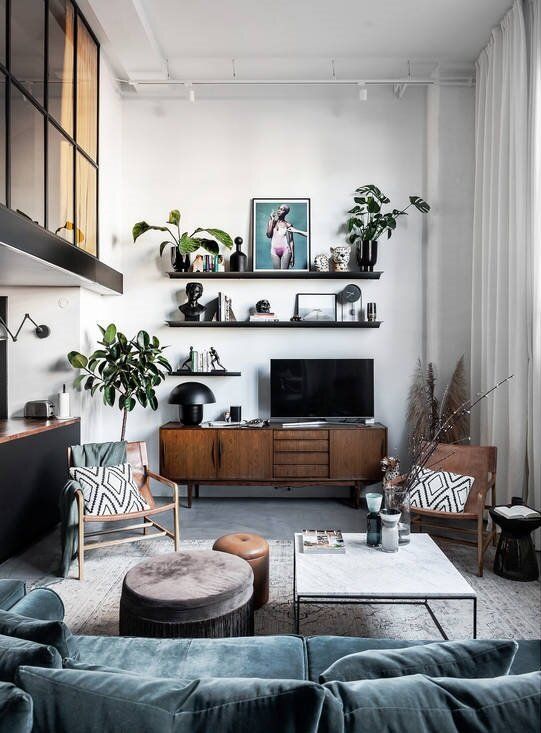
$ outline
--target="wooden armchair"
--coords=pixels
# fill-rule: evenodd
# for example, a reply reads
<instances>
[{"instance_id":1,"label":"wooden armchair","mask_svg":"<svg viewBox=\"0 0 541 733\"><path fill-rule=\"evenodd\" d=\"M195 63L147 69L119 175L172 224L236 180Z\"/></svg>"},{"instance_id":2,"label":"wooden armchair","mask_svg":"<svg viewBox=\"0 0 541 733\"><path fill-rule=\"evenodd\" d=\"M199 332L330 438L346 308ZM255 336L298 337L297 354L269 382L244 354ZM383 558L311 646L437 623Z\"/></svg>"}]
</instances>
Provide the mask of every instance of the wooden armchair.
<instances>
[{"instance_id":1,"label":"wooden armchair","mask_svg":"<svg viewBox=\"0 0 541 733\"><path fill-rule=\"evenodd\" d=\"M434 470L443 470L464 475L473 476L475 480L470 490L463 512L445 512L411 507L412 527L436 536L442 537L451 542L477 547L478 576L482 578L484 555L490 542L495 540L496 534L494 529L485 531L484 518L485 511L494 506L496 498L495 493L497 457L497 447L439 444L425 467ZM467 535L475 535L475 539L458 538L433 532L434 529L461 533ZM470 523L476 522L476 527L459 527L454 524L466 521ZM487 504L487 496L490 490L490 502ZM439 522L452 523L444 526Z\"/></svg>"},{"instance_id":2,"label":"wooden armchair","mask_svg":"<svg viewBox=\"0 0 541 733\"><path fill-rule=\"evenodd\" d=\"M178 484L149 470L146 442L127 442L127 462L132 466L134 483L138 486L143 498L150 508L146 510L121 514L100 516L92 515L85 515L84 498L81 491L76 491L78 510L78 556L79 580L84 579L84 557L85 551L131 542L167 536L173 538L176 553L179 549L180 536L179 521ZM169 487L174 495L172 501L162 506L157 506L148 484L151 478ZM86 533L85 526L89 523L112 523L127 520L141 520L143 522ZM129 532L136 529L142 529L143 533L106 541L95 541L85 544L85 539L118 532ZM172 532L154 520L154 516L172 510L174 519ZM68 467L73 465L71 451L68 447ZM157 530L147 534L148 529Z\"/></svg>"}]
</instances>

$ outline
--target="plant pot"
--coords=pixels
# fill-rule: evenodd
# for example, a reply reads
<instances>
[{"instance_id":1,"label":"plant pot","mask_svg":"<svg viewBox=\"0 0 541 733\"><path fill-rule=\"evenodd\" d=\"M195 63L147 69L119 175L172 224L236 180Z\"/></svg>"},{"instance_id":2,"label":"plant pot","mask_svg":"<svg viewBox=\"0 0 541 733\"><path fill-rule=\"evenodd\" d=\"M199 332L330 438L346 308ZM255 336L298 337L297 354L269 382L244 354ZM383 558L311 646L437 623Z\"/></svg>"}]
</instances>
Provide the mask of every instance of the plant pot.
<instances>
[{"instance_id":1,"label":"plant pot","mask_svg":"<svg viewBox=\"0 0 541 733\"><path fill-rule=\"evenodd\" d=\"M372 272L377 260L377 252L378 244L377 240L363 240L360 245L357 246L357 261L362 272Z\"/></svg>"},{"instance_id":2,"label":"plant pot","mask_svg":"<svg viewBox=\"0 0 541 733\"><path fill-rule=\"evenodd\" d=\"M190 257L189 253L185 254L180 253L177 247L171 248L171 260L172 266L175 272L188 272L190 267Z\"/></svg>"}]
</instances>

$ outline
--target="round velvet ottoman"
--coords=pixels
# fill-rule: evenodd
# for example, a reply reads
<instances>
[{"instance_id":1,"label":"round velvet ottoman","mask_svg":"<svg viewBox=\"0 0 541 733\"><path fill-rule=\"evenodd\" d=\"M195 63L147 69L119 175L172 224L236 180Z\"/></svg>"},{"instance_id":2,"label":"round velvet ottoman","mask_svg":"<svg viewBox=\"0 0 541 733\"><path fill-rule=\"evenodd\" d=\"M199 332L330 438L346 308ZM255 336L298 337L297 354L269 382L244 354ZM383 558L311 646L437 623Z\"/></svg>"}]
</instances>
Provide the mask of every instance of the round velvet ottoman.
<instances>
[{"instance_id":1,"label":"round velvet ottoman","mask_svg":"<svg viewBox=\"0 0 541 733\"><path fill-rule=\"evenodd\" d=\"M253 635L253 573L249 565L239 558L232 555L211 550L189 552L171 553L151 558L129 570L124 579L120 604L119 629L121 635L129 636L185 638L207 638L245 636Z\"/></svg>"},{"instance_id":2,"label":"round velvet ottoman","mask_svg":"<svg viewBox=\"0 0 541 733\"><path fill-rule=\"evenodd\" d=\"M232 554L242 558L249 563L252 568L254 579L253 583L254 589L254 609L259 608L268 602L269 592L269 544L263 537L253 533L245 533L241 532L222 536L215 541L213 549L218 551Z\"/></svg>"}]
</instances>

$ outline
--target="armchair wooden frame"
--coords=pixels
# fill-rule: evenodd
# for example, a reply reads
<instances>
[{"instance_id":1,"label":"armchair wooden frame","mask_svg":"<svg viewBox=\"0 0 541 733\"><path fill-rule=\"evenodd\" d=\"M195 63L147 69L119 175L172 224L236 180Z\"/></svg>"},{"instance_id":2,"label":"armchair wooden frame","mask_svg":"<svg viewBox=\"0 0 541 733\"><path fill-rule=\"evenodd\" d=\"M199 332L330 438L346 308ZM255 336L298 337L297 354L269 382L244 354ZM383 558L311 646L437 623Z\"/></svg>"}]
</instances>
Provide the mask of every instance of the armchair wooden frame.
<instances>
[{"instance_id":1,"label":"armchair wooden frame","mask_svg":"<svg viewBox=\"0 0 541 733\"><path fill-rule=\"evenodd\" d=\"M127 447L127 461L133 468L133 479L150 509L141 511L114 515L97 516L85 514L83 493L79 490L75 491L78 509L78 580L84 580L84 554L91 550L137 541L154 539L167 536L174 540L175 553L179 551L180 542L178 488L176 483L149 470L146 442L128 442ZM150 487L150 478L172 489L172 501L162 506L156 506ZM86 532L85 527L90 523L111 523L129 520L143 520L136 523L121 527L114 527L93 532ZM113 533L128 532L134 530L142 530L142 534L135 534L111 540L86 542L85 540ZM168 529L154 519L155 515L161 514L168 511L173 511L173 531ZM68 447L68 466L72 466L72 451Z\"/></svg>"},{"instance_id":2,"label":"armchair wooden frame","mask_svg":"<svg viewBox=\"0 0 541 733\"><path fill-rule=\"evenodd\" d=\"M462 513L446 512L411 507L412 527L454 543L477 547L477 575L483 577L484 555L491 542L495 545L496 533L494 528L485 528L485 512L496 504L496 483L497 447L481 446L439 444L425 467L434 470L443 470L475 477ZM445 530L445 532L458 533L476 538L453 537L432 530ZM475 527L460 527L455 524L466 521L471 524L475 522ZM490 491L490 501L486 500Z\"/></svg>"}]
</instances>

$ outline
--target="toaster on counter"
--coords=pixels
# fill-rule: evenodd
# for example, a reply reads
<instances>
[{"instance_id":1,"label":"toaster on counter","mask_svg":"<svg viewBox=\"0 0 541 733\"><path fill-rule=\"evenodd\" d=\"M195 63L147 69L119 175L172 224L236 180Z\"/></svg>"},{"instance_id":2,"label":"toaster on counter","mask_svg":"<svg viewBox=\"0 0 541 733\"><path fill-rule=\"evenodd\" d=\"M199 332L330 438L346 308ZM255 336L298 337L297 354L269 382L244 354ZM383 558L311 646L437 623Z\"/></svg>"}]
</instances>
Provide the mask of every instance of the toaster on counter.
<instances>
[{"instance_id":1,"label":"toaster on counter","mask_svg":"<svg viewBox=\"0 0 541 733\"><path fill-rule=\"evenodd\" d=\"M47 419L54 416L54 406L52 402L48 400L38 400L25 403L24 416L27 418L36 418Z\"/></svg>"}]
</instances>

